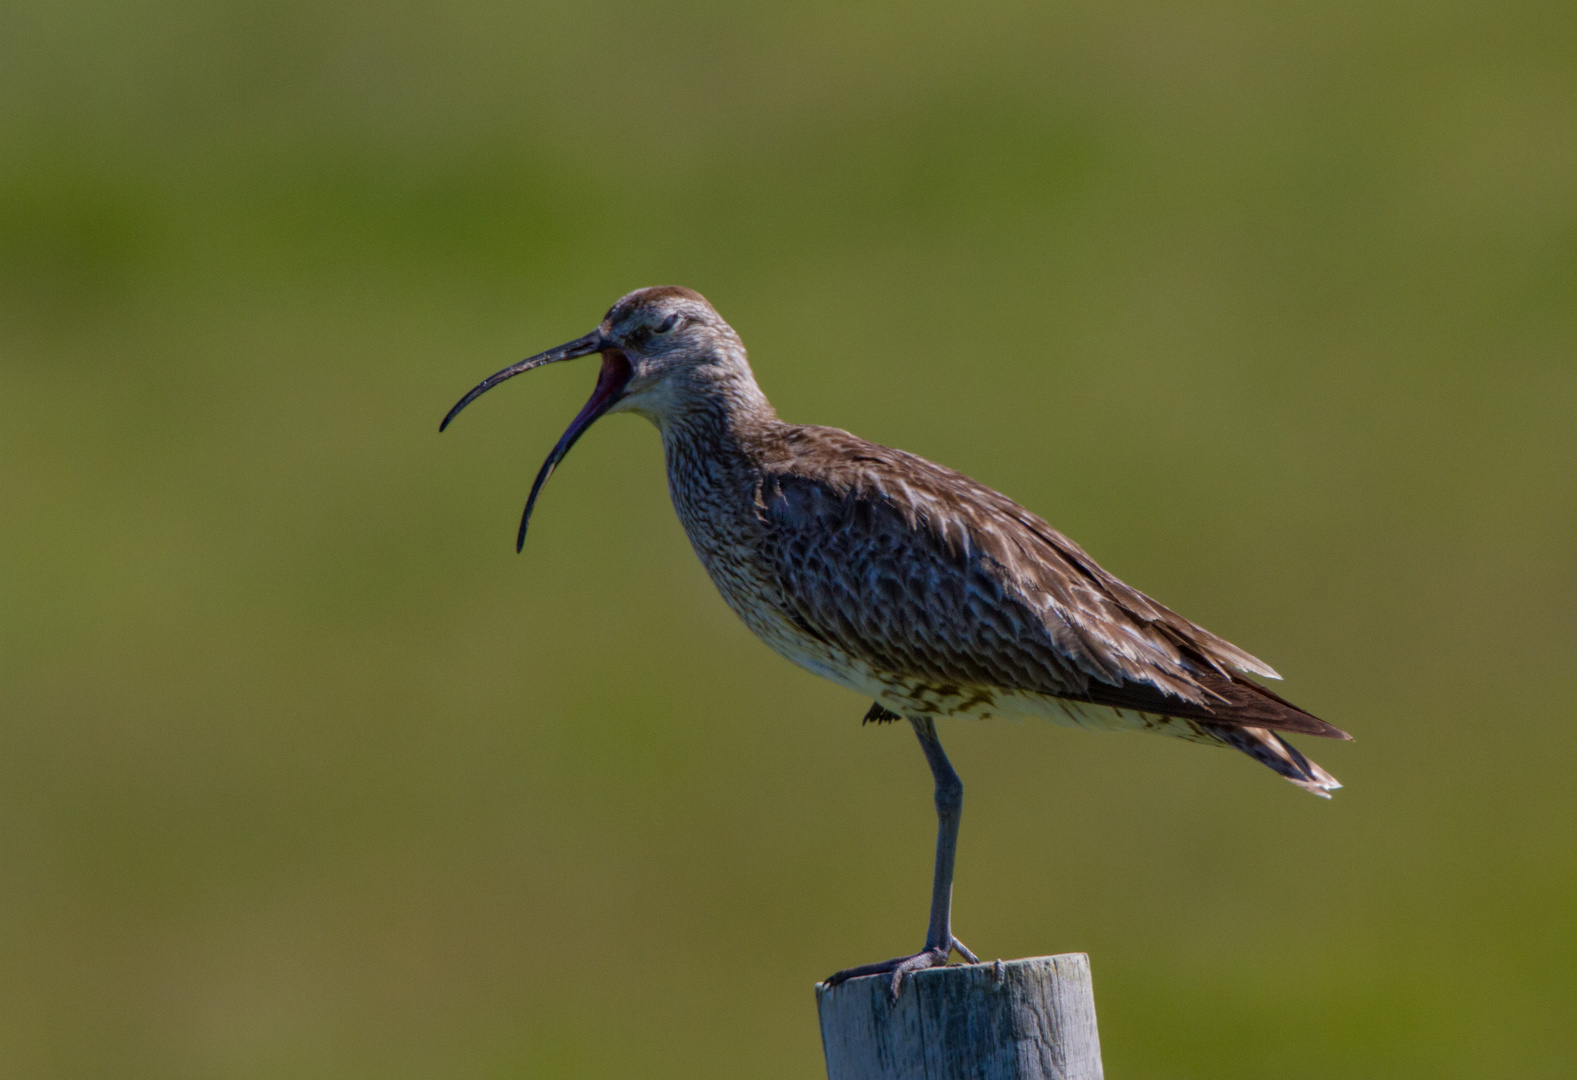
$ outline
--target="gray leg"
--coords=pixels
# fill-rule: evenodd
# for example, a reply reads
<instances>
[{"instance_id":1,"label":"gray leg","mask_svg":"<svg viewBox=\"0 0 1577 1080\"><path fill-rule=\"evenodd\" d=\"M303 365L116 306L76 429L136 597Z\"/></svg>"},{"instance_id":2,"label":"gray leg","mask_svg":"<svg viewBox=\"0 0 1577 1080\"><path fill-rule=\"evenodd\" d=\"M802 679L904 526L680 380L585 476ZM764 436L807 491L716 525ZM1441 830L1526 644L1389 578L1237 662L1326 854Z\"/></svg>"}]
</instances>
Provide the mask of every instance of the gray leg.
<instances>
[{"instance_id":1,"label":"gray leg","mask_svg":"<svg viewBox=\"0 0 1577 1080\"><path fill-rule=\"evenodd\" d=\"M924 949L917 954L839 971L825 981L831 987L850 978L891 972L891 994L896 999L904 975L915 970L945 965L951 952L955 949L971 963L979 963L978 958L952 935L950 920L952 883L962 802L962 783L943 751L930 718L910 719L935 780L935 802L938 818L938 836L929 925Z\"/></svg>"},{"instance_id":2,"label":"gray leg","mask_svg":"<svg viewBox=\"0 0 1577 1080\"><path fill-rule=\"evenodd\" d=\"M950 920L952 885L962 807L963 786L937 738L932 720L911 721L935 779L935 802L938 818L938 833L930 917L926 945L928 950L940 949L945 956L953 947L972 962L979 962L952 937Z\"/></svg>"}]
</instances>

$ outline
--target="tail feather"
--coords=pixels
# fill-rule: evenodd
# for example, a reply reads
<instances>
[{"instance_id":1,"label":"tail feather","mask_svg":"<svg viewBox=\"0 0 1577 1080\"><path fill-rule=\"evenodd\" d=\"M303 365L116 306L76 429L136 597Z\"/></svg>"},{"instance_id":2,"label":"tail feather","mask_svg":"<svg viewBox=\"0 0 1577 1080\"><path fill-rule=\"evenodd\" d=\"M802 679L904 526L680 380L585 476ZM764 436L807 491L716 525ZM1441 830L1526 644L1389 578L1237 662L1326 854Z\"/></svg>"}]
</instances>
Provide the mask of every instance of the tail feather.
<instances>
[{"instance_id":1,"label":"tail feather","mask_svg":"<svg viewBox=\"0 0 1577 1080\"><path fill-rule=\"evenodd\" d=\"M1342 786L1335 778L1310 760L1278 734L1263 728L1200 724L1203 728L1223 743L1241 751L1270 768L1292 783L1322 798L1330 798L1330 792Z\"/></svg>"}]
</instances>

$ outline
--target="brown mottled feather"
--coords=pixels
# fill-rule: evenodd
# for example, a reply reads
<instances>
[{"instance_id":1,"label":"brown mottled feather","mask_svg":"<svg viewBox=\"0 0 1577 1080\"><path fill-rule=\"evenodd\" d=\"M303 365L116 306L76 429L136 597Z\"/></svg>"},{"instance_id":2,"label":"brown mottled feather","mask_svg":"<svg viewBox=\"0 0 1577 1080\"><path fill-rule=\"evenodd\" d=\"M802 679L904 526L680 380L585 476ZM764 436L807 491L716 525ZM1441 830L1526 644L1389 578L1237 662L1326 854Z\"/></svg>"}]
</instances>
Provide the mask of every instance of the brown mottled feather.
<instances>
[{"instance_id":1,"label":"brown mottled feather","mask_svg":"<svg viewBox=\"0 0 1577 1080\"><path fill-rule=\"evenodd\" d=\"M952 470L834 429L780 424L764 469L760 501L767 546L786 598L808 629L879 670L940 685L1005 688L1158 715L1343 738L1345 734L1229 669L1275 675L1265 664L1117 580L1048 524L1004 496Z\"/></svg>"}]
</instances>

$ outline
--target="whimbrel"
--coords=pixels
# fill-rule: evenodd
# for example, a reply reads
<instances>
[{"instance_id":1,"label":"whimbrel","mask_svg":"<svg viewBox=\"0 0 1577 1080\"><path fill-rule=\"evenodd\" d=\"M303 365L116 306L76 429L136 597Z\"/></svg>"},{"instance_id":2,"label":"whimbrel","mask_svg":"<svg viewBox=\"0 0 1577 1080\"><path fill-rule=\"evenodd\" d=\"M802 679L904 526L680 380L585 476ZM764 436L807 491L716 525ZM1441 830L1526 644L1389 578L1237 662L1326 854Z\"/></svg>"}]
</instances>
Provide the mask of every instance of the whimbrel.
<instances>
[{"instance_id":1,"label":"whimbrel","mask_svg":"<svg viewBox=\"0 0 1577 1080\"><path fill-rule=\"evenodd\" d=\"M938 834L928 932L920 953L838 971L827 982L887 972L895 996L905 973L946 963L952 952L979 961L951 932L951 891L963 788L936 735L936 717L1041 717L1056 723L1097 730L1139 730L1242 751L1305 790L1326 797L1339 783L1281 737L1284 731L1346 740L1346 733L1291 704L1245 675L1280 678L1268 665L1119 581L1038 516L965 475L836 429L783 422L757 385L740 338L700 294L682 287L654 287L629 293L585 336L507 367L478 384L450 410L439 430L482 393L523 371L597 352L601 371L591 397L554 446L531 487L516 539L519 551L541 487L577 440L601 415L628 411L648 418L661 433L672 501L692 546L728 605L770 648L818 675L874 699L866 721L906 720L913 727L935 781Z\"/></svg>"}]
</instances>

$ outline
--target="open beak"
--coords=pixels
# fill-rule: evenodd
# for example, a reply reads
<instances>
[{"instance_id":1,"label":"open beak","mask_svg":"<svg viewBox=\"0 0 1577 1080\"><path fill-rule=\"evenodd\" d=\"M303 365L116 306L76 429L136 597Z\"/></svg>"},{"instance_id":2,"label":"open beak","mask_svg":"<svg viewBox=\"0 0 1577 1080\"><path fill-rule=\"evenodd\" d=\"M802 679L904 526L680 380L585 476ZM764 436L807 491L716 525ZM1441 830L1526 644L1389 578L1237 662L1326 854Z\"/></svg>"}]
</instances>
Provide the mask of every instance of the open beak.
<instances>
[{"instance_id":1,"label":"open beak","mask_svg":"<svg viewBox=\"0 0 1577 1080\"><path fill-rule=\"evenodd\" d=\"M511 365L482 381L462 398L446 415L440 426L442 432L460 411L482 394L515 375L548 364L596 353L602 353L602 365L597 383L592 395L562 435L537 474L526 503L517 536L517 552L522 549L531 513L540 491L556 467L587 428L621 398L633 372L628 359L602 337L599 330L578 339Z\"/></svg>"}]
</instances>

